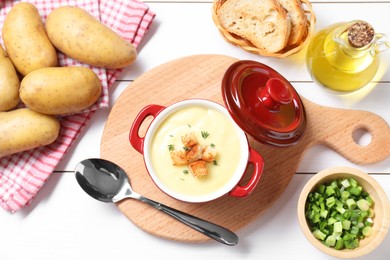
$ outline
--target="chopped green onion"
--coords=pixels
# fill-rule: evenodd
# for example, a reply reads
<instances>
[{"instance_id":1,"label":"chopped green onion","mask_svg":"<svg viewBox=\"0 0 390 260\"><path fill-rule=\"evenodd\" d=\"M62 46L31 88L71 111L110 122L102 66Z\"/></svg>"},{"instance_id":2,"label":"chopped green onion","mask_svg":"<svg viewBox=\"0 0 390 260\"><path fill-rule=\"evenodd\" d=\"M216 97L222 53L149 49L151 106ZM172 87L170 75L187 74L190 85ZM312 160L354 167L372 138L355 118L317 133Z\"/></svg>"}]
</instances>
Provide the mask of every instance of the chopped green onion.
<instances>
[{"instance_id":1,"label":"chopped green onion","mask_svg":"<svg viewBox=\"0 0 390 260\"><path fill-rule=\"evenodd\" d=\"M370 236L372 233L372 228L369 226L367 226L363 228L362 232L364 236Z\"/></svg>"},{"instance_id":2,"label":"chopped green onion","mask_svg":"<svg viewBox=\"0 0 390 260\"><path fill-rule=\"evenodd\" d=\"M336 221L337 223L337 219L333 218L332 216L330 219L329 217L327 224L330 226L334 224Z\"/></svg>"},{"instance_id":3,"label":"chopped green onion","mask_svg":"<svg viewBox=\"0 0 390 260\"><path fill-rule=\"evenodd\" d=\"M325 234L319 230L318 229L314 231L313 230L313 234L317 239L324 240L326 236L326 234Z\"/></svg>"},{"instance_id":4,"label":"chopped green onion","mask_svg":"<svg viewBox=\"0 0 390 260\"><path fill-rule=\"evenodd\" d=\"M335 249L340 250L344 248L344 243L343 239L338 239L336 242Z\"/></svg>"},{"instance_id":5,"label":"chopped green onion","mask_svg":"<svg viewBox=\"0 0 390 260\"><path fill-rule=\"evenodd\" d=\"M337 206L336 209L339 213L344 214L346 210L347 209L345 209L341 206Z\"/></svg>"},{"instance_id":6,"label":"chopped green onion","mask_svg":"<svg viewBox=\"0 0 390 260\"><path fill-rule=\"evenodd\" d=\"M350 219L352 215L351 209L350 211L349 209L347 210L346 211L343 215L344 219Z\"/></svg>"},{"instance_id":7,"label":"chopped green onion","mask_svg":"<svg viewBox=\"0 0 390 260\"><path fill-rule=\"evenodd\" d=\"M368 210L370 206L369 202L364 199L359 199L361 200L357 201L357 203L356 203L359 209L363 211L368 211Z\"/></svg>"},{"instance_id":8,"label":"chopped green onion","mask_svg":"<svg viewBox=\"0 0 390 260\"><path fill-rule=\"evenodd\" d=\"M334 247L336 243L336 238L332 235L331 235L327 237L325 241L325 245L329 246L330 247Z\"/></svg>"},{"instance_id":9,"label":"chopped green onion","mask_svg":"<svg viewBox=\"0 0 390 260\"><path fill-rule=\"evenodd\" d=\"M332 186L328 186L325 191L326 196L328 197L336 193L335 192L335 191L333 187Z\"/></svg>"},{"instance_id":10,"label":"chopped green onion","mask_svg":"<svg viewBox=\"0 0 390 260\"><path fill-rule=\"evenodd\" d=\"M350 187L351 185L349 181L347 180L349 179L345 179L341 181L341 185L346 188Z\"/></svg>"},{"instance_id":11,"label":"chopped green onion","mask_svg":"<svg viewBox=\"0 0 390 260\"><path fill-rule=\"evenodd\" d=\"M354 179L353 178L349 178L348 180L352 187L357 187L358 186L358 182Z\"/></svg>"},{"instance_id":12,"label":"chopped green onion","mask_svg":"<svg viewBox=\"0 0 390 260\"><path fill-rule=\"evenodd\" d=\"M356 225L352 227L350 232L352 233L350 234L357 235L359 233L359 229Z\"/></svg>"},{"instance_id":13,"label":"chopped green onion","mask_svg":"<svg viewBox=\"0 0 390 260\"><path fill-rule=\"evenodd\" d=\"M328 208L331 208L335 203L335 198L333 197L328 198L326 200L326 204Z\"/></svg>"},{"instance_id":14,"label":"chopped green onion","mask_svg":"<svg viewBox=\"0 0 390 260\"><path fill-rule=\"evenodd\" d=\"M315 190L309 193L306 204L305 213L310 228L314 237L322 241L326 246L334 248L338 250L345 249L353 249L359 246L359 240L372 234L374 212L373 208L374 202L367 192L359 184L354 178L342 178L318 185Z\"/></svg>"},{"instance_id":15,"label":"chopped green onion","mask_svg":"<svg viewBox=\"0 0 390 260\"><path fill-rule=\"evenodd\" d=\"M364 226L372 226L373 225L373 221L370 217L368 218L367 218L364 224L366 225Z\"/></svg>"},{"instance_id":16,"label":"chopped green onion","mask_svg":"<svg viewBox=\"0 0 390 260\"><path fill-rule=\"evenodd\" d=\"M320 212L320 216L323 218L326 218L328 214L328 210L324 210Z\"/></svg>"},{"instance_id":17,"label":"chopped green onion","mask_svg":"<svg viewBox=\"0 0 390 260\"><path fill-rule=\"evenodd\" d=\"M351 221L348 220L348 219L344 219L346 220L343 220L342 224L342 228L345 230L349 230L351 226Z\"/></svg>"},{"instance_id":18,"label":"chopped green onion","mask_svg":"<svg viewBox=\"0 0 390 260\"><path fill-rule=\"evenodd\" d=\"M339 221L334 223L334 229L333 227L334 232L342 232L343 227L341 222Z\"/></svg>"},{"instance_id":19,"label":"chopped green onion","mask_svg":"<svg viewBox=\"0 0 390 260\"><path fill-rule=\"evenodd\" d=\"M322 185L319 185L318 189L317 189L320 194L323 194L325 191L325 185L321 184Z\"/></svg>"},{"instance_id":20,"label":"chopped green onion","mask_svg":"<svg viewBox=\"0 0 390 260\"><path fill-rule=\"evenodd\" d=\"M373 218L375 214L373 209L371 207L368 211L369 215L368 216L369 218Z\"/></svg>"},{"instance_id":21,"label":"chopped green onion","mask_svg":"<svg viewBox=\"0 0 390 260\"><path fill-rule=\"evenodd\" d=\"M360 186L356 187L351 187L349 190L350 193L356 196L359 196L362 191L362 187Z\"/></svg>"},{"instance_id":22,"label":"chopped green onion","mask_svg":"<svg viewBox=\"0 0 390 260\"><path fill-rule=\"evenodd\" d=\"M346 203L348 207L348 209L353 209L351 210L355 209L356 205L356 203L354 199L348 199L347 198Z\"/></svg>"},{"instance_id":23,"label":"chopped green onion","mask_svg":"<svg viewBox=\"0 0 390 260\"><path fill-rule=\"evenodd\" d=\"M358 245L358 239L354 238L356 239L346 240L344 240L344 242L345 248L350 249L355 249Z\"/></svg>"},{"instance_id":24,"label":"chopped green onion","mask_svg":"<svg viewBox=\"0 0 390 260\"><path fill-rule=\"evenodd\" d=\"M345 201L349 198L350 194L348 191L344 190L341 194L341 197L342 201Z\"/></svg>"},{"instance_id":25,"label":"chopped green onion","mask_svg":"<svg viewBox=\"0 0 390 260\"><path fill-rule=\"evenodd\" d=\"M363 228L364 227L364 223L362 222L358 222L356 226L358 227L356 228Z\"/></svg>"}]
</instances>

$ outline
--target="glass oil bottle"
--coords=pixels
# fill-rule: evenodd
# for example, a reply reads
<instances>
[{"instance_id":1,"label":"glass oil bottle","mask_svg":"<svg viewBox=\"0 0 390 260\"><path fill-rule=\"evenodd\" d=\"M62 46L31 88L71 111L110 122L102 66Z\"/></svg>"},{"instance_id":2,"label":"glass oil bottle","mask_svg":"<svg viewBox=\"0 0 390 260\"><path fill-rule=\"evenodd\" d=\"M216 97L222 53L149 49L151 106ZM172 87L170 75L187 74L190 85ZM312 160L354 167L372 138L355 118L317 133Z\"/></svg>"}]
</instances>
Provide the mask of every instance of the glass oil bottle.
<instances>
[{"instance_id":1,"label":"glass oil bottle","mask_svg":"<svg viewBox=\"0 0 390 260\"><path fill-rule=\"evenodd\" d=\"M389 42L383 41L383 34L376 34L372 26L365 21L357 20L352 22L339 23L331 25L318 32L313 38L308 48L306 59L307 65L313 79L322 85L334 91L341 92L349 92L357 90L365 86L373 79L377 72L380 64L380 58L378 54L390 47Z\"/></svg>"}]
</instances>

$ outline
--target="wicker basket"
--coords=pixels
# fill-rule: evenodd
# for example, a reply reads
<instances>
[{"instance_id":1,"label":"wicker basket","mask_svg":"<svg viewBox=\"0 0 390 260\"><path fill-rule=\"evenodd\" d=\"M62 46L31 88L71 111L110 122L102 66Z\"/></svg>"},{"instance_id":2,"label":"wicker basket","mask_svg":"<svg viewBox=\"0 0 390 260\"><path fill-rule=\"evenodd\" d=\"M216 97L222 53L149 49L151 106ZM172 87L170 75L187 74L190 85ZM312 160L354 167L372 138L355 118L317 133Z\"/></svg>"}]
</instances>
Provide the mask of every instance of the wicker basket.
<instances>
[{"instance_id":1,"label":"wicker basket","mask_svg":"<svg viewBox=\"0 0 390 260\"><path fill-rule=\"evenodd\" d=\"M287 46L282 50L276 53L271 53L257 47L247 40L237 35L231 33L226 30L221 24L218 18L217 12L226 0L214 0L212 11L212 17L215 24L224 38L229 42L240 47L245 50L250 52L264 56L275 57L280 58L284 58L300 51L309 39L313 32L316 19L311 3L307 0L301 0L302 6L307 17L308 24L307 29L300 43L292 46Z\"/></svg>"}]
</instances>

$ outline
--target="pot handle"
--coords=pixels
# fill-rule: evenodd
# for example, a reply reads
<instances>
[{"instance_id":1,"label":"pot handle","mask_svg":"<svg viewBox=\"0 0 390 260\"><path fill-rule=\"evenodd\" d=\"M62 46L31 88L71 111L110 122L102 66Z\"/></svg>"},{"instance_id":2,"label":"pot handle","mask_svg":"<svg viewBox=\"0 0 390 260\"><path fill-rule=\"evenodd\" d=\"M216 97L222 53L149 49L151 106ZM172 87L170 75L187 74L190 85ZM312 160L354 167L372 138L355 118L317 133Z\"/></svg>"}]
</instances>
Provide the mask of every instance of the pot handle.
<instances>
[{"instance_id":1,"label":"pot handle","mask_svg":"<svg viewBox=\"0 0 390 260\"><path fill-rule=\"evenodd\" d=\"M249 148L249 159L248 163L250 163L254 165L254 170L250 180L248 182L245 186L240 186L238 185L234 187L232 191L228 192L230 196L239 197L244 197L250 194L254 189L257 185L260 179L263 172L264 165L264 161L261 155L255 150L251 148Z\"/></svg>"},{"instance_id":2,"label":"pot handle","mask_svg":"<svg viewBox=\"0 0 390 260\"><path fill-rule=\"evenodd\" d=\"M139 112L134 121L130 129L129 138L131 144L139 153L143 154L144 141L144 137L140 137L139 134L140 127L147 117L152 116L155 118L160 112L166 108L167 107L152 104L145 107Z\"/></svg>"}]
</instances>

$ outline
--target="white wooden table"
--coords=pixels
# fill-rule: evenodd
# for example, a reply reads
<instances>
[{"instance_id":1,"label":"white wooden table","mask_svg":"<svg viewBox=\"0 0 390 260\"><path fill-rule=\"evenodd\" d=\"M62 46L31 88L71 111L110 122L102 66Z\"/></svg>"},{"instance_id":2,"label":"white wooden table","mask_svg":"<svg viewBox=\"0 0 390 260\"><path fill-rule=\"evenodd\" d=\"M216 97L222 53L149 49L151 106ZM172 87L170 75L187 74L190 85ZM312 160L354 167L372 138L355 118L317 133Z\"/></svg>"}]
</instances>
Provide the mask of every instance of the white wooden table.
<instances>
[{"instance_id":1,"label":"white wooden table","mask_svg":"<svg viewBox=\"0 0 390 260\"><path fill-rule=\"evenodd\" d=\"M86 158L99 157L100 141L105 123L110 110L100 110L90 122L83 133L34 200L31 205L13 215L0 209L0 260L41 259L137 259L145 257L149 259L159 258L170 259L279 259L333 259L315 248L307 241L300 229L296 214L298 196L305 183L318 171L334 166L342 165L354 167L364 170L378 180L390 198L390 158L374 165L355 165L326 147L316 146L307 151L294 177L282 196L258 219L236 233L240 238L239 244L232 248L213 241L201 244L189 244L161 239L143 231L121 214L114 204L107 204L94 200L82 191L75 180L73 169L78 162ZM390 124L390 112L389 108L390 92L390 51L382 53L382 65L386 68L385 73L376 88L364 98L351 100L344 97L332 95L313 82L306 68L305 59L305 49L298 54L283 60L258 56L244 51L230 44L223 39L212 22L211 13L212 2L208 0L154 0L146 2L157 15L155 20L142 45L136 62L126 69L111 91L111 106L125 88L132 88L131 83L146 71L171 60L194 54L220 54L227 55L240 59L250 59L262 62L274 68L288 79L302 96L320 105L340 108L361 109L373 112L381 116ZM312 2L317 18L316 31L332 23L357 19L365 20L372 24L378 32L389 33L390 15L390 1L381 0L373 1L345 0L335 1L317 0ZM390 234L383 242L375 251L361 259L379 260L390 259ZM363 144L369 141L369 134L364 134L359 141Z\"/></svg>"}]
</instances>

